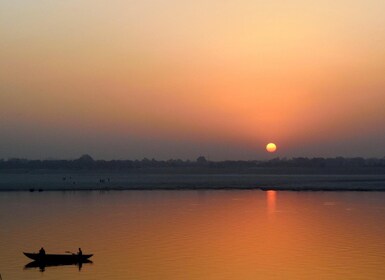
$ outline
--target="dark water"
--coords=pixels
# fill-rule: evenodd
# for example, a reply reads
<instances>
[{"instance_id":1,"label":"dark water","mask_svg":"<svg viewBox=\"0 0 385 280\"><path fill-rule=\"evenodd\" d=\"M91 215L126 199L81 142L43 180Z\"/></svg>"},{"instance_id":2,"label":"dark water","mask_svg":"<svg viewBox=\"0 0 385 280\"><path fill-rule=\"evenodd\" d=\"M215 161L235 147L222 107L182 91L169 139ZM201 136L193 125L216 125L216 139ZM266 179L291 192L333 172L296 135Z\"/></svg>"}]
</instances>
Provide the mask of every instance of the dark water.
<instances>
[{"instance_id":1,"label":"dark water","mask_svg":"<svg viewBox=\"0 0 385 280\"><path fill-rule=\"evenodd\" d=\"M90 192L0 192L0 273L3 279L212 279L385 279L385 192L300 192L226 191L142 191ZM38 268L23 268L30 261L22 255L23 251L37 251L43 245L48 253L60 253L82 247L84 253L91 252L95 254L92 264L84 264L81 269L75 265L51 267L46 267L44 273Z\"/></svg>"}]
</instances>

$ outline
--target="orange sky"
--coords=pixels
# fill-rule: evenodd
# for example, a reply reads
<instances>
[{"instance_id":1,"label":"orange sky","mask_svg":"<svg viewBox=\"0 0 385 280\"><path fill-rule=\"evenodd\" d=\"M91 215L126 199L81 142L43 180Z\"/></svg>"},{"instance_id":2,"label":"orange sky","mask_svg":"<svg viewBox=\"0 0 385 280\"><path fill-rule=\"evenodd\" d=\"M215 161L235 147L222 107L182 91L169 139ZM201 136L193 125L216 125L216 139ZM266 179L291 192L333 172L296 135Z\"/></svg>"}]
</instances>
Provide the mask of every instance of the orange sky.
<instances>
[{"instance_id":1,"label":"orange sky","mask_svg":"<svg viewBox=\"0 0 385 280\"><path fill-rule=\"evenodd\" d=\"M175 0L107 1L33 1L5 0L0 3L0 158L17 157L45 158L50 157L72 158L87 152L98 158L194 158L203 154L213 159L254 159L271 157L264 152L265 143L274 142L279 146L278 156L385 156L385 30L385 1L375 0L307 1L303 0L285 1L179 1Z\"/></svg>"}]
</instances>

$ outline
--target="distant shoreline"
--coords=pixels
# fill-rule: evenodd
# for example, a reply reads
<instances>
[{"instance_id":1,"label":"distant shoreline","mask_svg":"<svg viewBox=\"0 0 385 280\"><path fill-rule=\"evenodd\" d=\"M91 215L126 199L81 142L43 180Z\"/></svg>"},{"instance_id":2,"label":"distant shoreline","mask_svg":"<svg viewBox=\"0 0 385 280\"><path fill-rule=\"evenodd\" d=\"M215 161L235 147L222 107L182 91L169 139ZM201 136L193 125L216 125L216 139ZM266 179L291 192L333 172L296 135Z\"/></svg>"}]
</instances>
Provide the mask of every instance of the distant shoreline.
<instances>
[{"instance_id":1,"label":"distant shoreline","mask_svg":"<svg viewBox=\"0 0 385 280\"><path fill-rule=\"evenodd\" d=\"M105 173L146 174L297 174L385 174L385 158L364 158L360 157L346 158L342 157L328 158L319 157L311 158L304 157L284 158L276 158L268 160L235 160L213 161L207 160L203 155L194 160L183 160L179 159L159 160L145 158L141 160L94 160L90 155L86 154L77 159L69 160L34 160L17 158L13 158L6 160L0 158L0 173L23 173L27 172L36 173L47 173L51 172L56 173L64 172L71 173Z\"/></svg>"},{"instance_id":2,"label":"distant shoreline","mask_svg":"<svg viewBox=\"0 0 385 280\"><path fill-rule=\"evenodd\" d=\"M28 191L32 192L51 191L95 191L150 190L260 190L265 191L269 190L286 191L385 191L385 174L239 174L235 173L215 174L154 174L115 172L73 172L69 171L63 172L42 172L10 173L0 173L0 191Z\"/></svg>"},{"instance_id":3,"label":"distant shoreline","mask_svg":"<svg viewBox=\"0 0 385 280\"><path fill-rule=\"evenodd\" d=\"M334 188L332 187L328 188L306 187L245 187L239 188L235 187L229 188L222 187L200 188L183 187L179 188L164 188L166 187L158 188L157 187L151 188L141 188L109 188L101 189L97 188L75 189L38 189L34 190L20 189L1 189L0 193L15 192L34 192L38 193L45 192L103 192L138 191L248 191L252 190L267 191L273 191L296 192L385 192L385 188L377 188L373 189L367 188Z\"/></svg>"}]
</instances>

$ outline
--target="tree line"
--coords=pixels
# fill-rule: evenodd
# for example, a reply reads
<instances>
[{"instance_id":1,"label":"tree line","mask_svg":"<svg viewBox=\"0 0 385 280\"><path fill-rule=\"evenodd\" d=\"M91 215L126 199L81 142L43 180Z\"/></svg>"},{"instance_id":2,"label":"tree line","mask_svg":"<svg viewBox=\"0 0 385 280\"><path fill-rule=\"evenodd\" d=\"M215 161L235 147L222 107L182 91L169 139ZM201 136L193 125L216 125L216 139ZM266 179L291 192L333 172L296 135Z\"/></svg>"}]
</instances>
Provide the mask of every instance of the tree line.
<instances>
[{"instance_id":1,"label":"tree line","mask_svg":"<svg viewBox=\"0 0 385 280\"><path fill-rule=\"evenodd\" d=\"M231 168L242 169L265 168L311 168L315 169L358 168L385 168L385 158L364 158L360 157L348 158L343 157L327 158L320 157L312 158L303 157L285 158L276 158L268 160L237 160L209 161L203 155L194 160L185 160L179 159L159 160L146 158L139 160L94 160L91 156L87 154L73 160L33 160L17 158L12 158L5 160L0 158L0 169L87 169L106 169L117 170L122 169L165 168L195 168L216 169Z\"/></svg>"}]
</instances>

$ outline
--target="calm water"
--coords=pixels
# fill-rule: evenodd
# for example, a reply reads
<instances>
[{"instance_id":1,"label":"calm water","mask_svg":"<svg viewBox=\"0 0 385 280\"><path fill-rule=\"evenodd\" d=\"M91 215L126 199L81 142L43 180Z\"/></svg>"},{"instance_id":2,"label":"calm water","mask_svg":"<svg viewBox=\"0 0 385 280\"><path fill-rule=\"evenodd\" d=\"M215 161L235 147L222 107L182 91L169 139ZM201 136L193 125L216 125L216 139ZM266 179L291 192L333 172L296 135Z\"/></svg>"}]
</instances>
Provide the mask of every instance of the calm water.
<instances>
[{"instance_id":1,"label":"calm water","mask_svg":"<svg viewBox=\"0 0 385 280\"><path fill-rule=\"evenodd\" d=\"M157 279L385 279L385 193L333 192L196 191L144 191L96 192L44 192L40 193L14 192L0 193L0 273L3 279ZM94 252L93 264L85 264L80 271L76 266L47 267L43 273L38 268L24 269L29 260L22 255L22 251L37 251L43 245L48 253L58 253L82 247L84 253Z\"/></svg>"}]
</instances>

